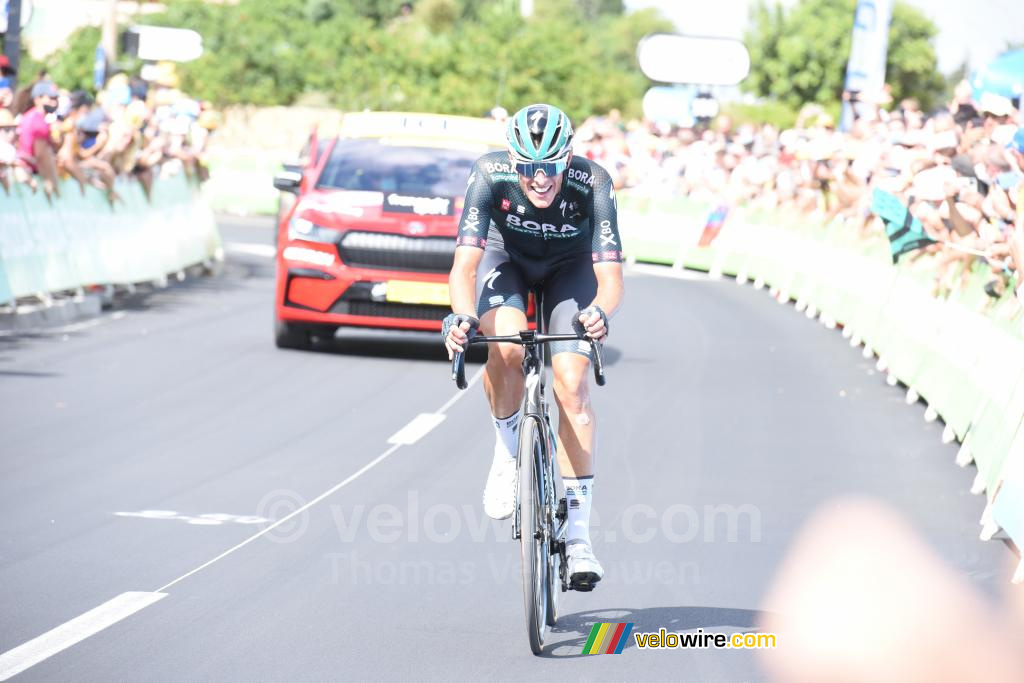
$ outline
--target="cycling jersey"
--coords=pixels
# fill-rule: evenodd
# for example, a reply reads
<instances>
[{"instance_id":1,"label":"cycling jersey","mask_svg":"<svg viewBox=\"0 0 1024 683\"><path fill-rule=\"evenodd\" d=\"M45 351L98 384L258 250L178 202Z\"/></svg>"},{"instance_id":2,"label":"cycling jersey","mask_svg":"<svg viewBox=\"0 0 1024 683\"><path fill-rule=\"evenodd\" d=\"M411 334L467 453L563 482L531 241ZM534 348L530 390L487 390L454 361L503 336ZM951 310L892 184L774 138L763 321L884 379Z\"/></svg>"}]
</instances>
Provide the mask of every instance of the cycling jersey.
<instances>
[{"instance_id":1,"label":"cycling jersey","mask_svg":"<svg viewBox=\"0 0 1024 683\"><path fill-rule=\"evenodd\" d=\"M622 262L622 253L617 224L615 194L609 174L597 164L583 157L574 157L566 170L561 190L549 207L540 210L531 203L519 185L519 176L505 151L496 151L484 155L476 162L471 173L456 245L484 248L490 243L505 250L514 262L526 260L553 264L571 255L588 254L593 262Z\"/></svg>"},{"instance_id":2,"label":"cycling jersey","mask_svg":"<svg viewBox=\"0 0 1024 683\"><path fill-rule=\"evenodd\" d=\"M543 317L548 333L571 334L573 321L580 310L590 305L596 295L597 285L593 263L622 261L622 254L617 225L615 197L610 175L597 164L585 158L574 158L565 172L561 190L549 207L540 210L529 201L519 184L519 177L506 152L493 152L480 157L471 174L457 244L483 249L485 253L477 269L477 317L501 306L511 306L525 312L530 289L539 286L543 289ZM551 354L571 352L590 357L589 343L582 341L551 344Z\"/></svg>"}]
</instances>

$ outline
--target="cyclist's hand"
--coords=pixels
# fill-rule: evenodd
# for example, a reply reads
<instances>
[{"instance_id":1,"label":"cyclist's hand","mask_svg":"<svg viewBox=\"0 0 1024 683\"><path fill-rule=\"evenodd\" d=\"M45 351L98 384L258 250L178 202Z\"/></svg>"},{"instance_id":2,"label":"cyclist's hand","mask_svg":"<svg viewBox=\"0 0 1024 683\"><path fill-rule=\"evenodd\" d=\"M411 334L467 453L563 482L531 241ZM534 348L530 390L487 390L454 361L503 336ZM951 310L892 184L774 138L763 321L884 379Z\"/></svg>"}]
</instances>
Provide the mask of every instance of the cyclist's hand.
<instances>
[{"instance_id":1,"label":"cyclist's hand","mask_svg":"<svg viewBox=\"0 0 1024 683\"><path fill-rule=\"evenodd\" d=\"M588 337L597 341L601 341L608 335L609 329L607 316L599 306L593 305L580 311L578 315L578 319L582 326Z\"/></svg>"},{"instance_id":2,"label":"cyclist's hand","mask_svg":"<svg viewBox=\"0 0 1024 683\"><path fill-rule=\"evenodd\" d=\"M468 315L451 313L442 322L442 333L450 361L455 352L464 352L468 338L479 326L479 319Z\"/></svg>"}]
</instances>

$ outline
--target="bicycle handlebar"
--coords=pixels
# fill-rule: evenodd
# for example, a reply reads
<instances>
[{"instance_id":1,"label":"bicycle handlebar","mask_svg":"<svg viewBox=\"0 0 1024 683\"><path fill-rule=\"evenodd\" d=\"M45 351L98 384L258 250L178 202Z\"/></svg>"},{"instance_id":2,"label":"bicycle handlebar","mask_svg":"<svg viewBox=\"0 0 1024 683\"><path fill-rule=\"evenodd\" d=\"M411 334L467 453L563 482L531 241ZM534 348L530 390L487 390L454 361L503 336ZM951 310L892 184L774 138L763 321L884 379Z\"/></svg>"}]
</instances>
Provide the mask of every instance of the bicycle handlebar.
<instances>
[{"instance_id":1,"label":"bicycle handlebar","mask_svg":"<svg viewBox=\"0 0 1024 683\"><path fill-rule=\"evenodd\" d=\"M601 345L595 340L573 334L560 334L556 335L540 334L530 330L526 330L514 335L496 336L474 336L469 338L466 345L485 343L516 343L526 347L553 342L583 340L590 343L595 379L596 383L600 386L604 386L606 382ZM452 361L452 378L456 383L459 389L466 389L468 384L465 377L465 352L455 352Z\"/></svg>"}]
</instances>

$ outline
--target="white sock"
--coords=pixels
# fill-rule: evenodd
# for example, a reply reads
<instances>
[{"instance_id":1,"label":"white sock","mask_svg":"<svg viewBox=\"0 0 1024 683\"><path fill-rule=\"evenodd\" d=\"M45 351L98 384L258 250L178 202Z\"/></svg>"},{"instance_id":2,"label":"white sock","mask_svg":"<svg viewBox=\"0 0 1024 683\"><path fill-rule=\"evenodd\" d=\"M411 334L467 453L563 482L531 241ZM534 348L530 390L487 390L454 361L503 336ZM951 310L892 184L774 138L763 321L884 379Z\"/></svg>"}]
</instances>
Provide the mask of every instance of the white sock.
<instances>
[{"instance_id":1,"label":"white sock","mask_svg":"<svg viewBox=\"0 0 1024 683\"><path fill-rule=\"evenodd\" d=\"M593 490L593 475L575 478L563 477L563 483L565 490L568 516L567 520L566 541L567 545L575 540L580 540L590 543L589 527Z\"/></svg>"},{"instance_id":2,"label":"white sock","mask_svg":"<svg viewBox=\"0 0 1024 683\"><path fill-rule=\"evenodd\" d=\"M493 418L496 435L496 440L494 452L494 459L515 459L518 448L520 410L505 418Z\"/></svg>"}]
</instances>

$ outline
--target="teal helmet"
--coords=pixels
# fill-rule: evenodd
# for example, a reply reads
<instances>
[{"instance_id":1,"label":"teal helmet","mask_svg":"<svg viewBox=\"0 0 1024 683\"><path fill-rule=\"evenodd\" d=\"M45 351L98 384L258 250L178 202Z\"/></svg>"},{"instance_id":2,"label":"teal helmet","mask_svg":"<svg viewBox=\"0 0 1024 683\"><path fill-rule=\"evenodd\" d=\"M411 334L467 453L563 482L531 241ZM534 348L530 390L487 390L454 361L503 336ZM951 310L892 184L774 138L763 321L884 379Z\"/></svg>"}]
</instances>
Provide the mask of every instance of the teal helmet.
<instances>
[{"instance_id":1,"label":"teal helmet","mask_svg":"<svg viewBox=\"0 0 1024 683\"><path fill-rule=\"evenodd\" d=\"M521 174L533 177L533 171L543 168L548 175L564 172L572 147L573 129L570 121L566 114L556 107L546 104L533 104L519 110L508 121L506 135L510 153Z\"/></svg>"}]
</instances>

